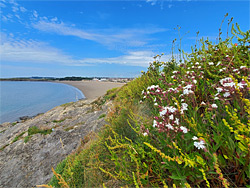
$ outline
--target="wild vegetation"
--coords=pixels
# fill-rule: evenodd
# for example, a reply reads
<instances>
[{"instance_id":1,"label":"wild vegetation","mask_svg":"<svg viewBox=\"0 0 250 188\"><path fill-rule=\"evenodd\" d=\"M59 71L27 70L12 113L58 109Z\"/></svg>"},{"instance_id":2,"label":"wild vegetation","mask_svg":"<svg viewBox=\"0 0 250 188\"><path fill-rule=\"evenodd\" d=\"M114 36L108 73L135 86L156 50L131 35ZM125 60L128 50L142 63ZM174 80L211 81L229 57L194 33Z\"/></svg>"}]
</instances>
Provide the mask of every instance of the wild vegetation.
<instances>
[{"instance_id":1,"label":"wild vegetation","mask_svg":"<svg viewBox=\"0 0 250 188\"><path fill-rule=\"evenodd\" d=\"M208 40L200 39L200 48L194 47L192 53L183 58L182 52L178 63L174 58L169 62L161 62L161 55L157 55L154 62L150 64L148 71L118 90L109 91L108 95L113 101L113 105L106 118L109 123L96 135L91 134L83 140L79 149L58 165L54 173L55 175L51 181L49 186L63 187L178 187L249 187L250 183L250 57L249 49L250 45L250 31L243 32L237 24L232 26L232 37L227 37L224 41L219 37L219 43L213 44Z\"/></svg>"}]
</instances>

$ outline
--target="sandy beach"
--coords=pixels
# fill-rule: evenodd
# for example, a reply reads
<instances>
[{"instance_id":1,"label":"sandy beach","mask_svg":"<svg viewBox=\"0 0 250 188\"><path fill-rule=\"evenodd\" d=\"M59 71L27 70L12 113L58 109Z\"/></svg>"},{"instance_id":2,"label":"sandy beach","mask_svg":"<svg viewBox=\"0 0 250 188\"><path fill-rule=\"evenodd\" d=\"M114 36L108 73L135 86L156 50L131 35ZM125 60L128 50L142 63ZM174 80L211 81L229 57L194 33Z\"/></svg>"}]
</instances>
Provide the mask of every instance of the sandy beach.
<instances>
[{"instance_id":1,"label":"sandy beach","mask_svg":"<svg viewBox=\"0 0 250 188\"><path fill-rule=\"evenodd\" d=\"M94 81L58 81L58 83L62 83L74 86L75 87L82 91L83 94L85 95L86 99L91 100L95 99L105 94L107 90L114 88L123 86L125 83L108 82Z\"/></svg>"}]
</instances>

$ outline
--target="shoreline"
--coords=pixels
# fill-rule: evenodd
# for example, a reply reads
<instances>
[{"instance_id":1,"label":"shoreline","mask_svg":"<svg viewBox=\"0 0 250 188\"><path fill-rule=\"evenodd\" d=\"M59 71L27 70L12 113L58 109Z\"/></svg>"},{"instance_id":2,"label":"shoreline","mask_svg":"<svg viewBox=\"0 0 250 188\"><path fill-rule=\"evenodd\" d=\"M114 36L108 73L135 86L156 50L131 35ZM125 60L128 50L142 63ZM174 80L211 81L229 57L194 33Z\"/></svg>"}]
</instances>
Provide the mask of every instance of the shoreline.
<instances>
[{"instance_id":1,"label":"shoreline","mask_svg":"<svg viewBox=\"0 0 250 188\"><path fill-rule=\"evenodd\" d=\"M81 91L85 98L79 99L82 100L86 100L91 101L95 100L100 97L104 95L107 91L107 90L118 87L121 87L127 83L111 82L91 81L46 81L48 82L55 83L64 84L72 86ZM15 121L7 121L0 123L0 125L4 124L5 123L12 123L25 121L29 119L32 119L38 116L38 115L46 113L48 111L44 112L45 113L40 112L35 115L29 116L26 115L17 117ZM52 109L48 110L49 111Z\"/></svg>"},{"instance_id":2,"label":"shoreline","mask_svg":"<svg viewBox=\"0 0 250 188\"><path fill-rule=\"evenodd\" d=\"M61 83L73 86L74 87L75 87L81 91L85 97L84 99L90 100L94 100L102 96L109 90L113 88L120 87L121 87L126 84L125 83L111 82L92 81L57 81L54 83Z\"/></svg>"}]
</instances>

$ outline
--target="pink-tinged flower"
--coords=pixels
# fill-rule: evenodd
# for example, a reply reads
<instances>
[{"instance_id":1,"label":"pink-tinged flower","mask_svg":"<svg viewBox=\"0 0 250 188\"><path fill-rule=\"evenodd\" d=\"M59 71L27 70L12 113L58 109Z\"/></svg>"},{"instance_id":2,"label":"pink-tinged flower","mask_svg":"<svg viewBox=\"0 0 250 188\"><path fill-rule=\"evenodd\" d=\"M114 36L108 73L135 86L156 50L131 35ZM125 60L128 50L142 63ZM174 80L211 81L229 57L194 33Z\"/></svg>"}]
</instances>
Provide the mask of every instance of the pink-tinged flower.
<instances>
[{"instance_id":1,"label":"pink-tinged flower","mask_svg":"<svg viewBox=\"0 0 250 188\"><path fill-rule=\"evenodd\" d=\"M187 133L188 131L188 129L186 127L182 126L179 128L184 132L182 133Z\"/></svg>"},{"instance_id":2,"label":"pink-tinged flower","mask_svg":"<svg viewBox=\"0 0 250 188\"><path fill-rule=\"evenodd\" d=\"M207 104L202 101L201 104L202 106Z\"/></svg>"},{"instance_id":3,"label":"pink-tinged flower","mask_svg":"<svg viewBox=\"0 0 250 188\"><path fill-rule=\"evenodd\" d=\"M230 95L230 93L228 92L226 92L222 95L225 97L229 97Z\"/></svg>"},{"instance_id":4,"label":"pink-tinged flower","mask_svg":"<svg viewBox=\"0 0 250 188\"><path fill-rule=\"evenodd\" d=\"M219 107L215 104L212 104L211 107L216 109L217 108Z\"/></svg>"},{"instance_id":5,"label":"pink-tinged flower","mask_svg":"<svg viewBox=\"0 0 250 188\"><path fill-rule=\"evenodd\" d=\"M195 140L194 145L194 146L198 148L199 149L205 149L205 142L202 140L198 141L200 142L196 142Z\"/></svg>"}]
</instances>

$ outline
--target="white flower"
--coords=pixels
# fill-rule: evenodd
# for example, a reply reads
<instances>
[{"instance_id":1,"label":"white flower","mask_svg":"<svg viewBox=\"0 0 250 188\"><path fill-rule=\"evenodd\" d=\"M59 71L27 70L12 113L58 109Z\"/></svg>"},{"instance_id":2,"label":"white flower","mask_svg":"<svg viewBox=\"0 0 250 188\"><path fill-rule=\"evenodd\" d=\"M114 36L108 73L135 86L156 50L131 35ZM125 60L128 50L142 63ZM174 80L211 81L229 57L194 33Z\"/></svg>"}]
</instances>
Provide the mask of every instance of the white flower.
<instances>
[{"instance_id":1,"label":"white flower","mask_svg":"<svg viewBox=\"0 0 250 188\"><path fill-rule=\"evenodd\" d=\"M225 97L229 97L230 95L230 93L228 92L226 92L222 95Z\"/></svg>"},{"instance_id":2,"label":"white flower","mask_svg":"<svg viewBox=\"0 0 250 188\"><path fill-rule=\"evenodd\" d=\"M199 65L199 62L196 62L195 65Z\"/></svg>"},{"instance_id":3,"label":"white flower","mask_svg":"<svg viewBox=\"0 0 250 188\"><path fill-rule=\"evenodd\" d=\"M154 103L155 106L159 105L157 104L159 103Z\"/></svg>"},{"instance_id":4,"label":"white flower","mask_svg":"<svg viewBox=\"0 0 250 188\"><path fill-rule=\"evenodd\" d=\"M216 88L218 93L219 93L224 90L221 88Z\"/></svg>"},{"instance_id":5,"label":"white flower","mask_svg":"<svg viewBox=\"0 0 250 188\"><path fill-rule=\"evenodd\" d=\"M246 68L246 66L240 66L240 69Z\"/></svg>"},{"instance_id":6,"label":"white flower","mask_svg":"<svg viewBox=\"0 0 250 188\"><path fill-rule=\"evenodd\" d=\"M147 136L149 134L145 132L144 131L143 136Z\"/></svg>"},{"instance_id":7,"label":"white flower","mask_svg":"<svg viewBox=\"0 0 250 188\"><path fill-rule=\"evenodd\" d=\"M233 73L234 72L238 71L238 69L233 69Z\"/></svg>"},{"instance_id":8,"label":"white flower","mask_svg":"<svg viewBox=\"0 0 250 188\"><path fill-rule=\"evenodd\" d=\"M166 107L167 109L170 113L174 113L177 109L175 107L171 106L170 107Z\"/></svg>"},{"instance_id":9,"label":"white flower","mask_svg":"<svg viewBox=\"0 0 250 188\"><path fill-rule=\"evenodd\" d=\"M184 96L186 94L187 95L191 93L193 93L193 91L188 89L184 89L183 92Z\"/></svg>"},{"instance_id":10,"label":"white flower","mask_svg":"<svg viewBox=\"0 0 250 188\"><path fill-rule=\"evenodd\" d=\"M182 105L182 110L188 110L188 107L187 109L188 105L189 104L184 103L180 104Z\"/></svg>"},{"instance_id":11,"label":"white flower","mask_svg":"<svg viewBox=\"0 0 250 188\"><path fill-rule=\"evenodd\" d=\"M185 73L189 74L191 72L188 71Z\"/></svg>"},{"instance_id":12,"label":"white flower","mask_svg":"<svg viewBox=\"0 0 250 188\"><path fill-rule=\"evenodd\" d=\"M200 67L202 66L198 66L198 69L202 68Z\"/></svg>"},{"instance_id":13,"label":"white flower","mask_svg":"<svg viewBox=\"0 0 250 188\"><path fill-rule=\"evenodd\" d=\"M197 80L193 80L194 84L198 83L197 82Z\"/></svg>"},{"instance_id":14,"label":"white flower","mask_svg":"<svg viewBox=\"0 0 250 188\"><path fill-rule=\"evenodd\" d=\"M173 114L172 113L169 117L170 120L173 120L174 118Z\"/></svg>"},{"instance_id":15,"label":"white flower","mask_svg":"<svg viewBox=\"0 0 250 188\"><path fill-rule=\"evenodd\" d=\"M170 77L174 79L175 77L175 76L174 74L173 76Z\"/></svg>"},{"instance_id":16,"label":"white flower","mask_svg":"<svg viewBox=\"0 0 250 188\"><path fill-rule=\"evenodd\" d=\"M165 125L166 127L173 130L174 129L172 125L169 123Z\"/></svg>"},{"instance_id":17,"label":"white flower","mask_svg":"<svg viewBox=\"0 0 250 188\"><path fill-rule=\"evenodd\" d=\"M221 61L219 61L216 66L219 66L221 63Z\"/></svg>"},{"instance_id":18,"label":"white flower","mask_svg":"<svg viewBox=\"0 0 250 188\"><path fill-rule=\"evenodd\" d=\"M198 142L195 141L194 144L194 146L198 148L199 149L205 149L205 144L204 146L205 142L202 140Z\"/></svg>"},{"instance_id":19,"label":"white flower","mask_svg":"<svg viewBox=\"0 0 250 188\"><path fill-rule=\"evenodd\" d=\"M156 102L156 98L154 98L154 102Z\"/></svg>"},{"instance_id":20,"label":"white flower","mask_svg":"<svg viewBox=\"0 0 250 188\"><path fill-rule=\"evenodd\" d=\"M147 96L142 97L145 99L146 97Z\"/></svg>"},{"instance_id":21,"label":"white flower","mask_svg":"<svg viewBox=\"0 0 250 188\"><path fill-rule=\"evenodd\" d=\"M192 88L192 84L190 84L186 86L185 85L184 89L191 89Z\"/></svg>"},{"instance_id":22,"label":"white flower","mask_svg":"<svg viewBox=\"0 0 250 188\"><path fill-rule=\"evenodd\" d=\"M219 100L219 98L217 97L215 97L214 100Z\"/></svg>"},{"instance_id":23,"label":"white flower","mask_svg":"<svg viewBox=\"0 0 250 188\"><path fill-rule=\"evenodd\" d=\"M160 112L160 116L164 116L167 112L167 110L164 106L164 109Z\"/></svg>"},{"instance_id":24,"label":"white flower","mask_svg":"<svg viewBox=\"0 0 250 188\"><path fill-rule=\"evenodd\" d=\"M171 73L175 74L179 72L178 71L174 71Z\"/></svg>"},{"instance_id":25,"label":"white flower","mask_svg":"<svg viewBox=\"0 0 250 188\"><path fill-rule=\"evenodd\" d=\"M181 102L186 101L183 99L181 99Z\"/></svg>"},{"instance_id":26,"label":"white flower","mask_svg":"<svg viewBox=\"0 0 250 188\"><path fill-rule=\"evenodd\" d=\"M191 139L196 140L197 140L199 139L195 136Z\"/></svg>"},{"instance_id":27,"label":"white flower","mask_svg":"<svg viewBox=\"0 0 250 188\"><path fill-rule=\"evenodd\" d=\"M187 133L188 131L186 127L182 126L179 128L184 132L182 133Z\"/></svg>"},{"instance_id":28,"label":"white flower","mask_svg":"<svg viewBox=\"0 0 250 188\"><path fill-rule=\"evenodd\" d=\"M212 104L211 107L213 108L217 108L219 107L215 104Z\"/></svg>"},{"instance_id":29,"label":"white flower","mask_svg":"<svg viewBox=\"0 0 250 188\"><path fill-rule=\"evenodd\" d=\"M244 83L246 84L240 83L237 84L239 88L245 88L243 87L248 84Z\"/></svg>"},{"instance_id":30,"label":"white flower","mask_svg":"<svg viewBox=\"0 0 250 188\"><path fill-rule=\"evenodd\" d=\"M143 90L141 94L144 94L144 90Z\"/></svg>"},{"instance_id":31,"label":"white flower","mask_svg":"<svg viewBox=\"0 0 250 188\"><path fill-rule=\"evenodd\" d=\"M153 127L156 127L157 125L157 121L155 119L153 122Z\"/></svg>"},{"instance_id":32,"label":"white flower","mask_svg":"<svg viewBox=\"0 0 250 188\"><path fill-rule=\"evenodd\" d=\"M207 63L210 65L214 65L214 63L212 62Z\"/></svg>"},{"instance_id":33,"label":"white flower","mask_svg":"<svg viewBox=\"0 0 250 188\"><path fill-rule=\"evenodd\" d=\"M178 125L179 125L179 119L177 117L174 122L175 123Z\"/></svg>"},{"instance_id":34,"label":"white flower","mask_svg":"<svg viewBox=\"0 0 250 188\"><path fill-rule=\"evenodd\" d=\"M206 103L202 101L201 104L202 105L206 105Z\"/></svg>"}]
</instances>

